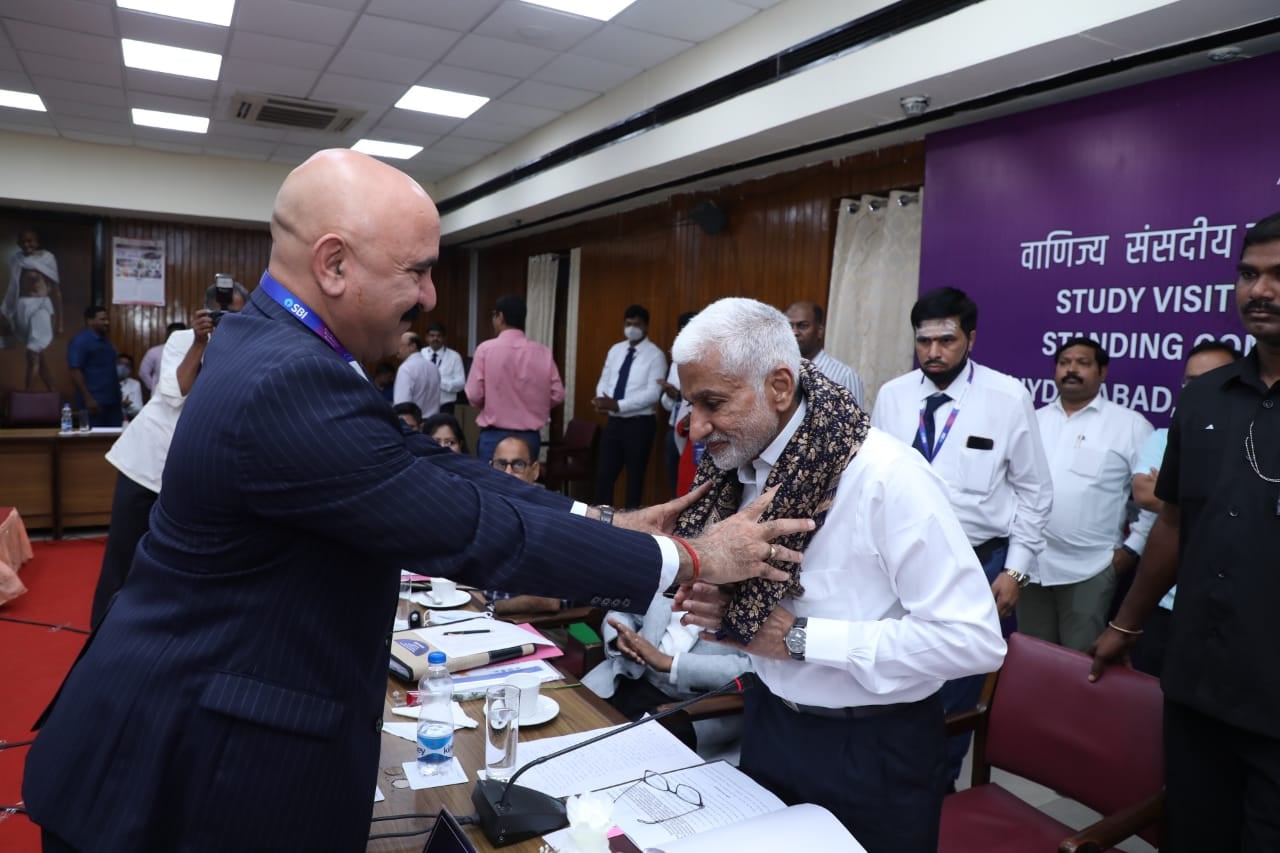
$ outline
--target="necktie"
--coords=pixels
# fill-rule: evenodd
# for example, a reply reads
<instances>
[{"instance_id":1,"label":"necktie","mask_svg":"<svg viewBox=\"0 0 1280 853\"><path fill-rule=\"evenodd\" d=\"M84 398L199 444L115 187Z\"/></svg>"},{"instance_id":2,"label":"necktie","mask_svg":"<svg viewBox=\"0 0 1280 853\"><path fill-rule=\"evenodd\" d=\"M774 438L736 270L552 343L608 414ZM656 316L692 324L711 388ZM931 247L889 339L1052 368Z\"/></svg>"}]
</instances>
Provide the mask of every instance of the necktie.
<instances>
[{"instance_id":1,"label":"necktie","mask_svg":"<svg viewBox=\"0 0 1280 853\"><path fill-rule=\"evenodd\" d=\"M924 412L925 444L921 445L921 438L918 430L913 446L931 463L935 440L935 414L938 408L952 400L946 393L938 392L927 398Z\"/></svg>"},{"instance_id":2,"label":"necktie","mask_svg":"<svg viewBox=\"0 0 1280 853\"><path fill-rule=\"evenodd\" d=\"M433 364L438 364L438 354L434 351L432 351L431 357L431 361Z\"/></svg>"},{"instance_id":3,"label":"necktie","mask_svg":"<svg viewBox=\"0 0 1280 853\"><path fill-rule=\"evenodd\" d=\"M636 347L631 346L619 371L618 377L614 388L613 399L616 401L624 398L629 375L636 352Z\"/></svg>"}]
</instances>

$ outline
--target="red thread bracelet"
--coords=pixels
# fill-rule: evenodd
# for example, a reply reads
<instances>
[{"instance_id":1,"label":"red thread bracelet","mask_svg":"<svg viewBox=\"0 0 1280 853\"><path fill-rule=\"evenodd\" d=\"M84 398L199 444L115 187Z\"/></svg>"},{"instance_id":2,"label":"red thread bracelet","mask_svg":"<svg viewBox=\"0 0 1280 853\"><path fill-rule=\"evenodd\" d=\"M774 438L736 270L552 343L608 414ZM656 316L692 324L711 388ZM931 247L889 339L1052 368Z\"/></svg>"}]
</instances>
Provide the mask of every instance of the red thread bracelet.
<instances>
[{"instance_id":1,"label":"red thread bracelet","mask_svg":"<svg viewBox=\"0 0 1280 853\"><path fill-rule=\"evenodd\" d=\"M693 572L693 580L698 581L700 574L700 562L696 553L689 543L680 537L673 536L669 537L684 547L688 552L692 562Z\"/></svg>"}]
</instances>

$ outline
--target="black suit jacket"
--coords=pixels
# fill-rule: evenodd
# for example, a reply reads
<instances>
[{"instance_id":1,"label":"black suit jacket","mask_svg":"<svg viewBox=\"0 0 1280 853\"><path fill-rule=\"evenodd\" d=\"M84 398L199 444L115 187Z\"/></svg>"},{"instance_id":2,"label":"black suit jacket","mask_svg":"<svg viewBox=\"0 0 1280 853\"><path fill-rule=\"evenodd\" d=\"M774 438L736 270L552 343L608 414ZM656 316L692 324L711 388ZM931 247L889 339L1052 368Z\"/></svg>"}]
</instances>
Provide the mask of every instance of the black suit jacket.
<instances>
[{"instance_id":1,"label":"black suit jacket","mask_svg":"<svg viewBox=\"0 0 1280 853\"><path fill-rule=\"evenodd\" d=\"M380 748L389 641L400 569L447 576L475 585L642 610L656 591L661 555L655 539L570 515L568 500L437 447L427 436L406 433L381 394L323 341L258 290L242 313L225 317L214 336L170 447L159 498L126 585L61 690L27 760L23 794L33 820L83 851L364 850Z\"/></svg>"}]
</instances>

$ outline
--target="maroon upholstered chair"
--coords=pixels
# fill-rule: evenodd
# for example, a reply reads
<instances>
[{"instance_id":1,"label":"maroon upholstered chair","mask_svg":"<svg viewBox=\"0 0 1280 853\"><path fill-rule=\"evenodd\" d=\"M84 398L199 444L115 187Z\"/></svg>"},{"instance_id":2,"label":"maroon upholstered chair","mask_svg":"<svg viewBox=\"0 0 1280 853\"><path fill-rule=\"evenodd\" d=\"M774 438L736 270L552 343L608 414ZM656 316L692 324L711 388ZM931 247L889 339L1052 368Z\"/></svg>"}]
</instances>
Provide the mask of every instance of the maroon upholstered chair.
<instances>
[{"instance_id":1,"label":"maroon upholstered chair","mask_svg":"<svg viewBox=\"0 0 1280 853\"><path fill-rule=\"evenodd\" d=\"M948 731L975 730L973 787L944 798L939 853L1037 853L1041 851L1103 851L1135 834L1158 846L1163 802L1162 694L1156 678L1127 668L1111 667L1097 683L1087 681L1091 660L1087 655L1017 633L1010 637L1007 657L999 673L990 676L984 704L974 711L949 718ZM1099 812L1104 818L1077 832L989 781L993 766L1050 788Z\"/></svg>"},{"instance_id":2,"label":"maroon upholstered chair","mask_svg":"<svg viewBox=\"0 0 1280 853\"><path fill-rule=\"evenodd\" d=\"M568 494L571 482L593 483L594 479L596 448L596 441L599 430L598 424L592 420L573 418L566 427L562 439L549 447L543 472L547 488Z\"/></svg>"},{"instance_id":3,"label":"maroon upholstered chair","mask_svg":"<svg viewBox=\"0 0 1280 853\"><path fill-rule=\"evenodd\" d=\"M7 414L4 425L12 427L26 427L59 426L62 402L59 392L30 392L12 391L8 396Z\"/></svg>"}]
</instances>

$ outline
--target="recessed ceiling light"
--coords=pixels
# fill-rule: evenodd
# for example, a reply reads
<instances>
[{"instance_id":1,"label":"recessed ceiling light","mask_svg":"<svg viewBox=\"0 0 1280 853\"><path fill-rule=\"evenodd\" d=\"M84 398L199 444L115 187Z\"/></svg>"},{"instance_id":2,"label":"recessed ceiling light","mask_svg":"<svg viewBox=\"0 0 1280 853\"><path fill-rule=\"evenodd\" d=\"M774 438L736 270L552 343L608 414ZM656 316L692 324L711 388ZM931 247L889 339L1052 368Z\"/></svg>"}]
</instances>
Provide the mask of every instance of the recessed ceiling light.
<instances>
[{"instance_id":1,"label":"recessed ceiling light","mask_svg":"<svg viewBox=\"0 0 1280 853\"><path fill-rule=\"evenodd\" d=\"M127 67L208 80L218 80L222 58L218 54L129 39L121 39L124 62Z\"/></svg>"},{"instance_id":2,"label":"recessed ceiling light","mask_svg":"<svg viewBox=\"0 0 1280 853\"><path fill-rule=\"evenodd\" d=\"M135 108L131 109L133 124L151 127L197 133L207 133L209 122L209 118L182 114Z\"/></svg>"},{"instance_id":3,"label":"recessed ceiling light","mask_svg":"<svg viewBox=\"0 0 1280 853\"><path fill-rule=\"evenodd\" d=\"M372 156L393 159L409 159L415 156L423 150L423 146L414 145L369 139L362 139L351 146L352 150L358 151Z\"/></svg>"},{"instance_id":4,"label":"recessed ceiling light","mask_svg":"<svg viewBox=\"0 0 1280 853\"><path fill-rule=\"evenodd\" d=\"M395 104L398 108L459 118L467 118L488 102L490 98L421 86L414 86Z\"/></svg>"},{"instance_id":5,"label":"recessed ceiling light","mask_svg":"<svg viewBox=\"0 0 1280 853\"><path fill-rule=\"evenodd\" d=\"M527 3L602 21L608 21L632 4L635 0L525 0Z\"/></svg>"},{"instance_id":6,"label":"recessed ceiling light","mask_svg":"<svg viewBox=\"0 0 1280 853\"><path fill-rule=\"evenodd\" d=\"M234 9L235 0L199 0L195 3L190 0L116 0L118 8L137 11L226 27L230 25Z\"/></svg>"},{"instance_id":7,"label":"recessed ceiling light","mask_svg":"<svg viewBox=\"0 0 1280 853\"><path fill-rule=\"evenodd\" d=\"M43 112L47 111L42 99L36 94L10 90L0 89L0 106Z\"/></svg>"}]
</instances>

